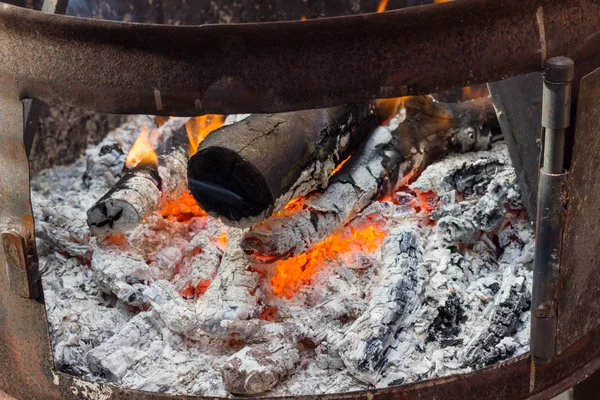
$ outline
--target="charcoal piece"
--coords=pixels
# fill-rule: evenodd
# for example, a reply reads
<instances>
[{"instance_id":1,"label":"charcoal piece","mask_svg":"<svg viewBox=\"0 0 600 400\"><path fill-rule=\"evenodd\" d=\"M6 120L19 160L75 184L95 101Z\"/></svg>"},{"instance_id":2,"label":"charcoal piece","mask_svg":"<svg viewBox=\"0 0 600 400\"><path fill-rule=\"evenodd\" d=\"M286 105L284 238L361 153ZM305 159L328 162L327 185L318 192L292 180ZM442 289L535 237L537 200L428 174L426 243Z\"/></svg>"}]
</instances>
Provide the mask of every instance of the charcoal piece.
<instances>
[{"instance_id":1,"label":"charcoal piece","mask_svg":"<svg viewBox=\"0 0 600 400\"><path fill-rule=\"evenodd\" d=\"M482 195L486 192L489 185L494 178L498 173L502 172L508 168L507 164L504 161L492 158L479 160L471 163L465 163L461 166L453 170L450 174L445 177L445 181L452 187L458 191L469 196L478 195Z\"/></svg>"},{"instance_id":2,"label":"charcoal piece","mask_svg":"<svg viewBox=\"0 0 600 400\"><path fill-rule=\"evenodd\" d=\"M355 377L367 383L376 384L387 363L387 353L396 333L400 327L405 310L409 307L411 302L417 302L419 287L417 273L422 252L414 232L404 229L395 229L383 246L383 264L379 272L379 281L373 288L370 301L365 311L346 331L339 346L339 353L346 366Z\"/></svg>"},{"instance_id":3,"label":"charcoal piece","mask_svg":"<svg viewBox=\"0 0 600 400\"><path fill-rule=\"evenodd\" d=\"M438 314L429 328L426 342L431 342L439 339L443 347L452 345L451 343L463 342L461 339L456 339L460 332L460 324L466 321L467 317L462 306L462 301L456 294L452 294L445 302L444 306L438 308Z\"/></svg>"},{"instance_id":4,"label":"charcoal piece","mask_svg":"<svg viewBox=\"0 0 600 400\"><path fill-rule=\"evenodd\" d=\"M437 229L441 237L442 242L445 246L450 247L460 244L458 243L467 244L472 243L476 237L477 231L477 227L468 216L462 215L458 216L445 216L438 220Z\"/></svg>"},{"instance_id":5,"label":"charcoal piece","mask_svg":"<svg viewBox=\"0 0 600 400\"><path fill-rule=\"evenodd\" d=\"M475 208L474 221L478 228L489 233L496 228L504 218L508 207L514 210L519 210L524 208L524 206L514 170L510 169L502 172L489 183L486 193L479 200Z\"/></svg>"},{"instance_id":6,"label":"charcoal piece","mask_svg":"<svg viewBox=\"0 0 600 400\"><path fill-rule=\"evenodd\" d=\"M519 323L521 314L530 308L530 294L527 290L524 277L515 275L515 266L503 265L504 269L502 287L495 297L488 323L467 344L461 355L464 365L474 368L481 368L500 360L501 356L511 356L511 346L502 345L501 342L506 338L515 334Z\"/></svg>"},{"instance_id":7,"label":"charcoal piece","mask_svg":"<svg viewBox=\"0 0 600 400\"><path fill-rule=\"evenodd\" d=\"M427 96L409 98L405 103L407 118L392 132L382 127L377 129L330 181L325 191L308 199L300 210L281 215L276 215L253 227L245 236L242 246L248 260L259 263L269 263L304 253L353 219L365 207L373 200L392 190L402 172L411 172L411 176L417 175L429 165L447 153L457 135L464 129L479 125L479 119L489 102L484 100L453 105L438 103ZM464 144L464 148L472 148L473 144Z\"/></svg>"},{"instance_id":8,"label":"charcoal piece","mask_svg":"<svg viewBox=\"0 0 600 400\"><path fill-rule=\"evenodd\" d=\"M304 195L316 189L325 187L334 168L352 153L365 138L382 120L374 105L367 102L332 108L273 114L253 115L238 123L223 127L214 131L203 141L195 155L190 159L188 169L189 187L199 205L207 212L230 226L247 227L266 218L289 202L293 198Z\"/></svg>"}]
</instances>

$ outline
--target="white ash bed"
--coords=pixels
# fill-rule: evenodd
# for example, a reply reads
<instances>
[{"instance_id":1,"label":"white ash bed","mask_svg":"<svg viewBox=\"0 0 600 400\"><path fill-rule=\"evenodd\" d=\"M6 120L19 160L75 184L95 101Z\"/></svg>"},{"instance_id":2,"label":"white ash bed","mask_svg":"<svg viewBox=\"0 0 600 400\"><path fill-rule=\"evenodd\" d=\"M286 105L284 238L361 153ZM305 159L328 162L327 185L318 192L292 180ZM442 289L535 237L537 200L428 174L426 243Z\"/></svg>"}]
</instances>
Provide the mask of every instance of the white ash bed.
<instances>
[{"instance_id":1,"label":"white ash bed","mask_svg":"<svg viewBox=\"0 0 600 400\"><path fill-rule=\"evenodd\" d=\"M150 117L134 117L75 163L42 171L31 181L38 250L55 360L58 369L90 379L132 388L165 393L229 397L238 394L293 395L343 392L394 385L471 371L526 352L529 346L529 311L534 233L525 213L505 145L497 142L490 150L450 155L428 167L414 183L385 200L370 203L348 226L333 236L330 247L312 267L310 279L291 282L281 273L283 267L250 265L239 246L244 230L226 227L220 221L200 213L190 219L156 213L124 237L92 238L86 223L86 211L116 182L125 162L125 155L141 129L154 123Z\"/></svg>"}]
</instances>

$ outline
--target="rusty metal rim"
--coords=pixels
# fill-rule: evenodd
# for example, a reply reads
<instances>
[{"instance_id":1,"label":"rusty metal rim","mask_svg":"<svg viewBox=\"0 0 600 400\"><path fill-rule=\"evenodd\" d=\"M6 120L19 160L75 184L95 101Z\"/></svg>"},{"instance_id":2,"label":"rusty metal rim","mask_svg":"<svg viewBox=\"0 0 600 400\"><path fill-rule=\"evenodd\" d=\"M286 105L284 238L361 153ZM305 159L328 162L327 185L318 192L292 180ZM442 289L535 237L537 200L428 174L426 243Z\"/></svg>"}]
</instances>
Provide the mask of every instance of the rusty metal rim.
<instances>
[{"instance_id":1,"label":"rusty metal rim","mask_svg":"<svg viewBox=\"0 0 600 400\"><path fill-rule=\"evenodd\" d=\"M489 82L540 69L545 57L568 54L583 47L578 56L583 57L600 52L600 43L594 39L600 31L600 4L593 0L462 0L381 13L328 18L307 21L193 26L172 26L126 23L52 15L2 4L0 8L0 71L4 84L20 98L32 98L105 112L171 115L196 115L208 113L275 112L337 105L359 100L436 92L450 87Z\"/></svg>"}]
</instances>

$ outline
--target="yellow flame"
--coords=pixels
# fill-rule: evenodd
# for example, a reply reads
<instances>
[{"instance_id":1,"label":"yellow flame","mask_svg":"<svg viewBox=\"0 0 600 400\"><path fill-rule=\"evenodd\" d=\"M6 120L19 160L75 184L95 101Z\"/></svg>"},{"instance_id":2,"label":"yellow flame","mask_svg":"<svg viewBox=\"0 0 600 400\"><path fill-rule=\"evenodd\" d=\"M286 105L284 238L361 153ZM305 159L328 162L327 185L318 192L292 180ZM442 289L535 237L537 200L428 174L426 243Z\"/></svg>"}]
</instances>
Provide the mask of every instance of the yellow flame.
<instances>
[{"instance_id":1,"label":"yellow flame","mask_svg":"<svg viewBox=\"0 0 600 400\"><path fill-rule=\"evenodd\" d=\"M189 157L193 156L196 152L201 142L213 131L220 128L224 125L225 117L222 115L212 114L208 114L203 116L190 119L186 125L189 141Z\"/></svg>"},{"instance_id":2,"label":"yellow flame","mask_svg":"<svg viewBox=\"0 0 600 400\"><path fill-rule=\"evenodd\" d=\"M160 134L158 131L154 131L150 134L147 127L143 127L140 134L134 143L126 159L126 167L130 169L138 166L156 166L158 163L157 153L154 151L154 147Z\"/></svg>"}]
</instances>

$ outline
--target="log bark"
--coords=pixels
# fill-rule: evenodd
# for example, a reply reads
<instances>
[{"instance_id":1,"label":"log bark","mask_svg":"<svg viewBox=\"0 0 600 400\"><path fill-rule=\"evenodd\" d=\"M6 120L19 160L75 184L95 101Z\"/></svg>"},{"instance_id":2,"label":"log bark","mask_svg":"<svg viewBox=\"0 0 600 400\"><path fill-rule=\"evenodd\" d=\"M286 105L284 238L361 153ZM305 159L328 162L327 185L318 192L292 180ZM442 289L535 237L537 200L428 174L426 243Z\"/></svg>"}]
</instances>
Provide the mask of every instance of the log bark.
<instances>
[{"instance_id":1,"label":"log bark","mask_svg":"<svg viewBox=\"0 0 600 400\"><path fill-rule=\"evenodd\" d=\"M334 168L355 149L381 120L373 103L363 102L334 108L265 115L254 115L236 124L224 127L211 133L202 143L197 153L190 160L188 173L190 190L201 207L212 216L220 218L228 225L238 227L247 227L266 218L289 202L293 198L304 195L316 189L325 187Z\"/></svg>"},{"instance_id":2,"label":"log bark","mask_svg":"<svg viewBox=\"0 0 600 400\"><path fill-rule=\"evenodd\" d=\"M421 250L414 233L404 228L399 228L392 232L383 247L383 264L379 274L379 280L372 290L372 296L367 308L359 318L347 329L339 346L340 355L346 366L353 375L360 380L368 383L375 384L379 381L380 373L385 369L387 353L396 333L400 327L403 315L412 298L416 302L420 301L417 295L419 288L417 273L422 254Z\"/></svg>"},{"instance_id":3,"label":"log bark","mask_svg":"<svg viewBox=\"0 0 600 400\"><path fill-rule=\"evenodd\" d=\"M392 132L383 127L377 128L338 173L333 176L324 192L313 196L306 200L300 210L284 215L276 215L255 226L245 235L242 246L247 258L255 263L269 263L304 253L353 219L357 214L373 200L390 191L397 183L398 177L410 171L413 177L418 176L423 169L446 154L453 147L463 152L489 146L491 138L480 130L483 117L492 106L487 98L460 104L445 104L436 102L430 97L413 97L405 103L407 118Z\"/></svg>"},{"instance_id":4,"label":"log bark","mask_svg":"<svg viewBox=\"0 0 600 400\"><path fill-rule=\"evenodd\" d=\"M87 215L88 225L92 233L98 235L110 232L123 232L138 226L142 219L157 210L162 200L166 198L174 198L181 194L186 188L186 171L188 144L187 133L184 124L188 120L184 118L170 119L160 128L163 145L159 150L158 165L144 165L138 166L127 172L123 178L88 210Z\"/></svg>"}]
</instances>

